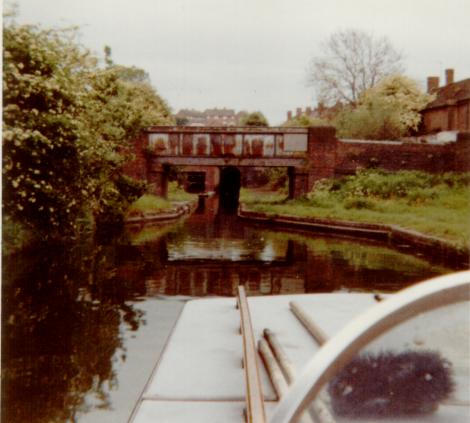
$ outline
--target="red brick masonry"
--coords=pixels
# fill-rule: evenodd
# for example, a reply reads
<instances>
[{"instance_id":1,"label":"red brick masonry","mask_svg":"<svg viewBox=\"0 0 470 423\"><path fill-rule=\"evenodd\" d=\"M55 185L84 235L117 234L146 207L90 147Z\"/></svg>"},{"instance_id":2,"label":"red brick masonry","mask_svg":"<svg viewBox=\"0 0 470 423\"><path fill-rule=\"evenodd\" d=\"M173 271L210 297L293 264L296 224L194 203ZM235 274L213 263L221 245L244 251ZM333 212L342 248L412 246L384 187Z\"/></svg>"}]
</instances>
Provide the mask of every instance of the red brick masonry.
<instances>
[{"instance_id":1,"label":"red brick masonry","mask_svg":"<svg viewBox=\"0 0 470 423\"><path fill-rule=\"evenodd\" d=\"M354 140L338 140L335 135L335 129L331 127L296 128L266 128L157 127L144 130L141 135L133 141L131 150L135 159L125 164L124 171L128 175L141 180L146 180L159 185L158 175L164 175L166 164L190 165L193 170L199 167L202 172L210 169L220 169L226 166L278 166L289 167L292 197L296 197L310 191L316 180L355 173L357 169L378 167L393 171L400 170L421 170L429 172L470 171L470 132L462 132L457 135L457 141L439 145L422 143ZM247 135L259 133L272 134L276 137L293 130L308 137L307 151L282 156L245 154L244 150L237 155L219 154L213 149L199 156L196 152L188 155L183 152L161 154L149 151L148 136L154 132L170 133L170 142L177 133L185 134L196 133L214 133L213 138L233 139L237 133ZM215 174L211 176L212 185L216 184L218 179Z\"/></svg>"},{"instance_id":2,"label":"red brick masonry","mask_svg":"<svg viewBox=\"0 0 470 423\"><path fill-rule=\"evenodd\" d=\"M310 189L313 181L326 177L332 177L350 174L354 174L358 169L376 167L393 171L404 170L420 170L435 173L454 171L461 172L470 171L470 132L459 132L456 142L439 145L402 142L370 141L362 140L338 140L331 133L323 134L319 137L313 135L309 130L310 178Z\"/></svg>"}]
</instances>

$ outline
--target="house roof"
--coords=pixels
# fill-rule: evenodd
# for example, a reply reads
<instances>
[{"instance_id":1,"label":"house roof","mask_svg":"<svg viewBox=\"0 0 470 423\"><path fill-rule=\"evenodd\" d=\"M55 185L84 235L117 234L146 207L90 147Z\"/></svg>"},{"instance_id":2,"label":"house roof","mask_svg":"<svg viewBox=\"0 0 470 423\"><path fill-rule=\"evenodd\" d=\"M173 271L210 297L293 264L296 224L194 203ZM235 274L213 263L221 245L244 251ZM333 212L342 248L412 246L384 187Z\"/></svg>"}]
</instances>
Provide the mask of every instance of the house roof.
<instances>
[{"instance_id":1,"label":"house roof","mask_svg":"<svg viewBox=\"0 0 470 423\"><path fill-rule=\"evenodd\" d=\"M436 98L426 106L424 110L445 106L452 102L456 103L465 100L470 100L470 78L469 78L453 83L452 83L440 88L435 92Z\"/></svg>"}]
</instances>

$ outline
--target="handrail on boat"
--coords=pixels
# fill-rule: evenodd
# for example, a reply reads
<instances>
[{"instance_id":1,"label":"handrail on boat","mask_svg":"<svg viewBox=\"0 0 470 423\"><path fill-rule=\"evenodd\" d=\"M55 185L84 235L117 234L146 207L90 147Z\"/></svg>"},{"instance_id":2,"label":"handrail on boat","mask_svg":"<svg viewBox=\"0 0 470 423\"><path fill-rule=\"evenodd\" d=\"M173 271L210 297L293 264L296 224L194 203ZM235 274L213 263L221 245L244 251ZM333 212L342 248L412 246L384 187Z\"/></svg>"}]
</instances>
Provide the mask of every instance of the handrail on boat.
<instances>
[{"instance_id":1,"label":"handrail on boat","mask_svg":"<svg viewBox=\"0 0 470 423\"><path fill-rule=\"evenodd\" d=\"M261 382L257 355L250 314L245 290L243 286L238 286L238 303L241 319L241 330L243 341L244 365L246 392L246 417L247 423L266 423L266 418L264 404L264 399L261 386Z\"/></svg>"},{"instance_id":2,"label":"handrail on boat","mask_svg":"<svg viewBox=\"0 0 470 423\"><path fill-rule=\"evenodd\" d=\"M302 414L305 409L316 397L322 387L340 369L350 361L359 350L387 331L419 314L444 306L470 300L470 271L464 271L453 274L437 277L425 282L414 285L398 293L355 318L324 345L304 368L302 373L279 403L270 419L270 423L290 423L296 421Z\"/></svg>"}]
</instances>

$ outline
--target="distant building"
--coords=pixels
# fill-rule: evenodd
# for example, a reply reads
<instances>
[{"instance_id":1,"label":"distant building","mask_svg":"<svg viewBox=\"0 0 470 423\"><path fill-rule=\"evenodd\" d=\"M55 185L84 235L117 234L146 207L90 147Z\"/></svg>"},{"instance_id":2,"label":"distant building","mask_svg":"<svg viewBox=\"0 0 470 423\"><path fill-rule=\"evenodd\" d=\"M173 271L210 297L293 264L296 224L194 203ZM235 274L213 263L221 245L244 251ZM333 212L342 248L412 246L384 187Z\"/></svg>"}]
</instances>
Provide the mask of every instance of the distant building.
<instances>
[{"instance_id":1,"label":"distant building","mask_svg":"<svg viewBox=\"0 0 470 423\"><path fill-rule=\"evenodd\" d=\"M294 118L300 118L301 116L305 116L312 119L320 119L328 121L334 118L336 114L340 111L342 106L339 103L331 107L325 106L321 101L316 108L312 109L312 107L307 107L303 110L300 106L296 108L295 117L292 111L287 111L287 121L291 120Z\"/></svg>"},{"instance_id":2,"label":"distant building","mask_svg":"<svg viewBox=\"0 0 470 423\"><path fill-rule=\"evenodd\" d=\"M233 109L221 108L214 108L212 109L207 109L202 112L194 109L182 109L175 115L176 119L185 122L186 125L191 126L239 126L242 118L249 113L242 111L236 113Z\"/></svg>"},{"instance_id":3,"label":"distant building","mask_svg":"<svg viewBox=\"0 0 470 423\"><path fill-rule=\"evenodd\" d=\"M445 73L446 77L445 85L439 88L439 77L431 76L427 78L427 89L428 93L434 93L437 97L421 111L422 117L422 122L420 132L424 134L435 133L442 131L470 131L470 78L454 82L454 69L446 69Z\"/></svg>"}]
</instances>

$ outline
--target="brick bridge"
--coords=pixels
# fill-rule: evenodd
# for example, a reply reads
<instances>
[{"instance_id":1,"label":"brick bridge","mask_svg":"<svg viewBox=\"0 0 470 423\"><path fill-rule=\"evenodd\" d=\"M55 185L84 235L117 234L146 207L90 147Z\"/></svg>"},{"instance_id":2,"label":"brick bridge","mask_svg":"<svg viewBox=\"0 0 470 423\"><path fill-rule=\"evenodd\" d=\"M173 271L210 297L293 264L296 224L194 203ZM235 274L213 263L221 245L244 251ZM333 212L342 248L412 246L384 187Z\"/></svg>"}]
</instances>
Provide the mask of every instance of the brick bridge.
<instances>
[{"instance_id":1,"label":"brick bridge","mask_svg":"<svg viewBox=\"0 0 470 423\"><path fill-rule=\"evenodd\" d=\"M125 173L134 178L147 181L156 195L166 196L168 175L171 165L177 166L190 177L195 177L201 192L219 190L221 195L233 196L233 185L240 184L240 169L244 167L288 167L289 183L289 195L292 199L310 191L317 179L354 174L358 168L378 167L394 171L402 169L423 170L429 172L470 171L470 132L457 133L455 142L439 145L416 142L392 142L357 140L338 140L333 127L296 128L210 127L185 127L153 126L144 130L133 142L132 151L136 158L124 167Z\"/></svg>"},{"instance_id":2,"label":"brick bridge","mask_svg":"<svg viewBox=\"0 0 470 423\"><path fill-rule=\"evenodd\" d=\"M289 184L289 195L292 199L310 191L315 181L321 178L332 176L336 138L334 128L328 127L303 128L247 127L186 127L152 126L143 131L134 142L135 161L127 165L125 170L127 174L150 183L153 193L166 197L168 174L171 165L178 166L190 176L202 176L202 191L212 191L218 188L222 191L230 187L224 181L228 176L229 184L238 176L238 185L241 167L281 167L288 168Z\"/></svg>"}]
</instances>

